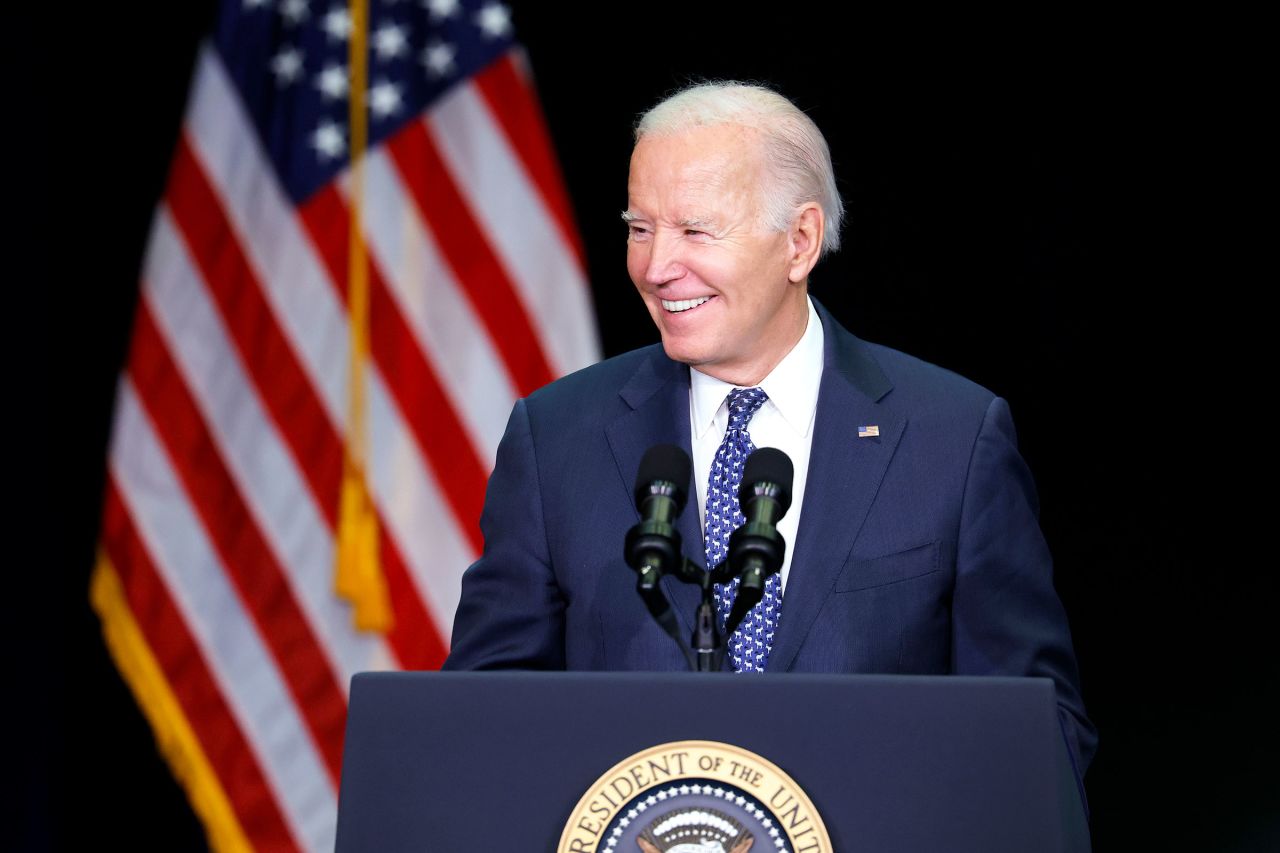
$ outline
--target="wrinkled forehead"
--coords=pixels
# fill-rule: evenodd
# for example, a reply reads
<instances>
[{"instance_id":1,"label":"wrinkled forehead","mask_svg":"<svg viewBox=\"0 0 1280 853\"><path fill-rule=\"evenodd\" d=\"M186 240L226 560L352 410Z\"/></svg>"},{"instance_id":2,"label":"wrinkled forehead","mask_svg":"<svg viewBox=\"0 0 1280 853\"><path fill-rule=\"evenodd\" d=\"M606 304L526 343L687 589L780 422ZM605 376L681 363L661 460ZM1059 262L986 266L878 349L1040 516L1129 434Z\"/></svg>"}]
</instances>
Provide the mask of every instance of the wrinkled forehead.
<instances>
[{"instance_id":1,"label":"wrinkled forehead","mask_svg":"<svg viewBox=\"0 0 1280 853\"><path fill-rule=\"evenodd\" d=\"M659 204L668 208L685 202L696 205L715 200L722 204L755 206L759 185L763 176L763 154L758 131L737 125L717 125L641 136L632 153L628 187L630 204Z\"/></svg>"}]
</instances>

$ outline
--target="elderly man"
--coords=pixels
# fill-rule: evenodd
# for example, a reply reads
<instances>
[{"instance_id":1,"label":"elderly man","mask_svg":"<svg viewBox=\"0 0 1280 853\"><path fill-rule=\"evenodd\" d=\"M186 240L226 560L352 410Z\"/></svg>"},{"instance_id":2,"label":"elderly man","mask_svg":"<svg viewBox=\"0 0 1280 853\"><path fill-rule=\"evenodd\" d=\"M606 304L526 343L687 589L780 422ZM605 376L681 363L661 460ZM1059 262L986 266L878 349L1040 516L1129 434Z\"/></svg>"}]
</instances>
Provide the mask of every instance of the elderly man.
<instances>
[{"instance_id":1,"label":"elderly man","mask_svg":"<svg viewBox=\"0 0 1280 853\"><path fill-rule=\"evenodd\" d=\"M1007 404L992 393L950 372L851 335L807 295L809 276L822 253L837 248L842 211L825 140L810 119L785 98L765 88L716 82L686 89L651 109L637 125L628 186L628 271L661 334L662 344L619 356L555 382L516 404L500 447L483 514L484 554L466 573L447 668L664 670L687 668L682 652L648 615L622 556L622 535L637 519L631 489L641 457L650 446L670 442L691 450L698 504L679 519L683 540L705 545L689 556L712 566L722 558L728 533L741 522L731 464L756 447L777 446L795 462L794 502L779 528L789 545L784 565L729 643L735 670L1048 676L1056 685L1065 738L1081 775L1097 740L1082 706L1066 617L1053 588L1051 558L1039 528L1033 480L1019 455ZM698 591L666 579L664 587L689 634ZM722 619L735 592L728 586L719 592Z\"/></svg>"}]
</instances>

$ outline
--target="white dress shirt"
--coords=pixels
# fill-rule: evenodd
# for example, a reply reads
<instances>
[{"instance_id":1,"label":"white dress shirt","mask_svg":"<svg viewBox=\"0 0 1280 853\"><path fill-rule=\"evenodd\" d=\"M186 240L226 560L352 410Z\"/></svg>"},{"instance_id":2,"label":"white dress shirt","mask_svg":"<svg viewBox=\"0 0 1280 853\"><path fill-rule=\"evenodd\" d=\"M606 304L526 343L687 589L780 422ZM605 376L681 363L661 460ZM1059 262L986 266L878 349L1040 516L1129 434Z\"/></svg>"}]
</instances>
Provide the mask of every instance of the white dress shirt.
<instances>
[{"instance_id":1,"label":"white dress shirt","mask_svg":"<svg viewBox=\"0 0 1280 853\"><path fill-rule=\"evenodd\" d=\"M792 461L795 469L791 507L777 526L786 543L786 555L780 572L784 591L795 545L808 470L818 395L824 362L824 333L815 309L809 299L807 325L802 338L774 369L758 385L769 397L749 422L747 429L756 448L773 447L783 451ZM705 507L711 467L728 425L727 396L735 386L691 368L690 412L694 475L701 529L705 530Z\"/></svg>"}]
</instances>

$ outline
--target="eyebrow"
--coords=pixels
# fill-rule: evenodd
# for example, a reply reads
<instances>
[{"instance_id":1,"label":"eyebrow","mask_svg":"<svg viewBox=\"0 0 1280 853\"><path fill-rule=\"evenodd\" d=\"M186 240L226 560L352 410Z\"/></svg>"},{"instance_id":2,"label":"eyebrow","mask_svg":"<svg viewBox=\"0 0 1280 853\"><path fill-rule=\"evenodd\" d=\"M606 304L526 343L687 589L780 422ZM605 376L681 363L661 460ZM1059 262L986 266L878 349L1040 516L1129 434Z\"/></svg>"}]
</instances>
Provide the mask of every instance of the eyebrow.
<instances>
[{"instance_id":1,"label":"eyebrow","mask_svg":"<svg viewBox=\"0 0 1280 853\"><path fill-rule=\"evenodd\" d=\"M676 223L679 227L686 228L695 228L711 230L714 229L715 224L712 220L697 218L687 218ZM641 216L627 209L620 214L622 220L626 223L630 223L642 218Z\"/></svg>"}]
</instances>

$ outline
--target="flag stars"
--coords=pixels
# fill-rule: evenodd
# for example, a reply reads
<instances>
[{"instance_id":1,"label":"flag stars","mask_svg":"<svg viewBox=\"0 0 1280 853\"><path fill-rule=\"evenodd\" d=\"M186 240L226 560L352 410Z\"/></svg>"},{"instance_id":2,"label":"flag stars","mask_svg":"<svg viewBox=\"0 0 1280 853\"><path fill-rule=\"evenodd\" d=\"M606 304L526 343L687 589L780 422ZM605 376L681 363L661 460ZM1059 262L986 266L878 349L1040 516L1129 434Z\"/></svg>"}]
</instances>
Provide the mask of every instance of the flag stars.
<instances>
[{"instance_id":1,"label":"flag stars","mask_svg":"<svg viewBox=\"0 0 1280 853\"><path fill-rule=\"evenodd\" d=\"M287 24L296 25L306 20L309 16L308 0L283 0L280 6L280 14Z\"/></svg>"},{"instance_id":2,"label":"flag stars","mask_svg":"<svg viewBox=\"0 0 1280 853\"><path fill-rule=\"evenodd\" d=\"M407 50L407 40L403 29L395 24L386 24L373 33L373 48L379 59L383 61L389 61L405 54Z\"/></svg>"},{"instance_id":3,"label":"flag stars","mask_svg":"<svg viewBox=\"0 0 1280 853\"><path fill-rule=\"evenodd\" d=\"M400 89L393 84L384 80L375 84L369 91L369 99L370 111L376 119L385 119L398 112L402 104Z\"/></svg>"},{"instance_id":4,"label":"flag stars","mask_svg":"<svg viewBox=\"0 0 1280 853\"><path fill-rule=\"evenodd\" d=\"M428 44L421 54L420 58L422 63L426 66L428 77L437 78L446 76L454 72L455 68L456 48L450 44L437 40Z\"/></svg>"},{"instance_id":5,"label":"flag stars","mask_svg":"<svg viewBox=\"0 0 1280 853\"><path fill-rule=\"evenodd\" d=\"M341 126L329 121L324 121L311 136L311 146L316 149L322 160L336 159L342 156L346 149L346 145Z\"/></svg>"},{"instance_id":6,"label":"flag stars","mask_svg":"<svg viewBox=\"0 0 1280 853\"><path fill-rule=\"evenodd\" d=\"M475 21L486 37L495 39L509 36L513 30L510 18L510 11L503 5L495 2L484 6L476 16Z\"/></svg>"},{"instance_id":7,"label":"flag stars","mask_svg":"<svg viewBox=\"0 0 1280 853\"><path fill-rule=\"evenodd\" d=\"M425 0L423 5L427 8L430 18L434 21L439 21L447 19L457 14L459 10L459 4L458 0Z\"/></svg>"},{"instance_id":8,"label":"flag stars","mask_svg":"<svg viewBox=\"0 0 1280 853\"><path fill-rule=\"evenodd\" d=\"M303 64L301 51L293 47L286 47L274 56L270 63L271 71L275 75L278 86L286 86L296 81L301 73Z\"/></svg>"},{"instance_id":9,"label":"flag stars","mask_svg":"<svg viewBox=\"0 0 1280 853\"><path fill-rule=\"evenodd\" d=\"M334 7L324 15L322 27L331 40L347 40L351 35L353 24L349 11L343 7Z\"/></svg>"},{"instance_id":10,"label":"flag stars","mask_svg":"<svg viewBox=\"0 0 1280 853\"><path fill-rule=\"evenodd\" d=\"M333 64L323 69L316 79L316 86L328 100L337 100L345 97L348 92L348 76L344 66Z\"/></svg>"}]
</instances>

